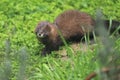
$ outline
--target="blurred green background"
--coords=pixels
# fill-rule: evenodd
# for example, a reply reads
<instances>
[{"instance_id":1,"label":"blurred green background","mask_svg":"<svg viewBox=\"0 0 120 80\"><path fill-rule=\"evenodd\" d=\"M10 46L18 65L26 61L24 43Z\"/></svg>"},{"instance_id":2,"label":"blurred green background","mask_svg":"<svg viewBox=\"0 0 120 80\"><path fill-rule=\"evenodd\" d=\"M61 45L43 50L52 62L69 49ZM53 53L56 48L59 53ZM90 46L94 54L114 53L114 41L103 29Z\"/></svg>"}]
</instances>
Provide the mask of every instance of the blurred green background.
<instances>
[{"instance_id":1,"label":"blurred green background","mask_svg":"<svg viewBox=\"0 0 120 80\"><path fill-rule=\"evenodd\" d=\"M38 55L34 55L38 53L39 53L43 46L42 44L38 44L38 42L34 33L34 30L39 21L48 21L53 22L57 15L66 10L74 9L77 10L85 12L89 14L94 18L96 18L96 10L100 8L103 12L105 20L106 19L111 19L120 21L120 0L68 0L0 0L0 80L83 80L91 71L95 70L98 66L98 62L92 61L92 59L96 54L98 51L97 47L93 49L95 50L88 49L88 51L87 52L77 51L78 56L74 56L70 57L67 61L62 61L61 59L51 55L48 56L43 58ZM115 48L119 49L120 47L120 39L117 39L116 41L117 47ZM71 49L67 52L72 53ZM57 52L52 52L55 53Z\"/></svg>"}]
</instances>

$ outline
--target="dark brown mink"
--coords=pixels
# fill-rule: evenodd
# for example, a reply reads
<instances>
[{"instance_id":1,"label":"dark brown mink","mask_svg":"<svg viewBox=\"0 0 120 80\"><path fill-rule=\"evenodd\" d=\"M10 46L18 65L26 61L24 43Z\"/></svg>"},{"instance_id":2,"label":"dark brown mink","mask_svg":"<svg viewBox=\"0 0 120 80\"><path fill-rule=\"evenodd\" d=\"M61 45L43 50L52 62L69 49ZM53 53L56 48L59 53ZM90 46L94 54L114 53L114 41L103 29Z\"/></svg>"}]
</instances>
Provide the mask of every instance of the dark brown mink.
<instances>
[{"instance_id":1,"label":"dark brown mink","mask_svg":"<svg viewBox=\"0 0 120 80\"><path fill-rule=\"evenodd\" d=\"M45 21L41 21L37 26L35 30L36 35L39 41L43 43L45 46L45 48L43 49L41 54L44 55L48 54L52 51L60 49L59 48L59 46L63 45L63 42L60 36L59 32L61 32L62 35L66 41L79 40L85 35L83 34L89 33L91 36L92 31L94 31L95 27L95 20L93 19L92 18L89 14L75 10L67 10L69 11L65 11L56 17L55 21L52 23ZM109 25L109 20L105 20L105 24L108 25Z\"/></svg>"},{"instance_id":2,"label":"dark brown mink","mask_svg":"<svg viewBox=\"0 0 120 80\"><path fill-rule=\"evenodd\" d=\"M66 41L71 39L72 38L77 38L77 39L82 37L82 35L83 37L85 33L92 32L94 28L94 23L95 23L93 19L92 20L91 16L86 13L77 11L78 10L69 10L67 11L66 11L62 13L59 15L58 16L55 20L54 23L50 23L45 21L40 22L37 26L35 30L35 32L39 41L41 41L45 46L45 47L42 52L42 55L47 55L45 54L49 53L54 50L58 50L60 45L64 44L63 43L62 39L61 39L59 34L58 31L59 30Z\"/></svg>"}]
</instances>

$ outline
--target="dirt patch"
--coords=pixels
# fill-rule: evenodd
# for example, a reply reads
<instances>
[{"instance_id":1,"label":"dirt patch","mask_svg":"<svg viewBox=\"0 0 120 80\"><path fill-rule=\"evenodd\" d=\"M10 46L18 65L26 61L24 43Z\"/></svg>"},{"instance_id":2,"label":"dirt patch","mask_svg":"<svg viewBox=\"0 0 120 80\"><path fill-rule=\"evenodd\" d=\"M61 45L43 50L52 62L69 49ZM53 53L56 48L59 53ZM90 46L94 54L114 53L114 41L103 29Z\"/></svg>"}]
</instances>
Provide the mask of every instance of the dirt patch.
<instances>
[{"instance_id":1,"label":"dirt patch","mask_svg":"<svg viewBox=\"0 0 120 80\"><path fill-rule=\"evenodd\" d=\"M69 47L70 51L72 51L72 53L76 55L76 53L80 52L83 53L87 53L88 50L93 51L94 47L95 47L94 44L90 45L83 43L74 43L70 45L69 45L68 49ZM67 60L68 59L68 55L66 54L70 54L69 53L65 47L61 47L63 48L56 52L62 57L59 57L63 60Z\"/></svg>"}]
</instances>

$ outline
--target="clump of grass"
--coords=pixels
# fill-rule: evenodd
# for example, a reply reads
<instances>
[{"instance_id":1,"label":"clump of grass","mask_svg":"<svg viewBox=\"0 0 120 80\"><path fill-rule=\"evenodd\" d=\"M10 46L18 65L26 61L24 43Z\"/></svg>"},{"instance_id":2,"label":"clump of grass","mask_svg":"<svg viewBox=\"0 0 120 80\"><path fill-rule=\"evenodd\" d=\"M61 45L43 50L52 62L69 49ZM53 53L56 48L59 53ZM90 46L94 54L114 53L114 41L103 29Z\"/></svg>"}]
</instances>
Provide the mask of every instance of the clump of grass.
<instances>
[{"instance_id":1,"label":"clump of grass","mask_svg":"<svg viewBox=\"0 0 120 80\"><path fill-rule=\"evenodd\" d=\"M27 67L28 55L27 51L25 47L21 48L19 52L19 57L18 55L19 59L18 57L19 65L19 69L18 73L17 80L25 80L27 78L26 71Z\"/></svg>"},{"instance_id":2,"label":"clump of grass","mask_svg":"<svg viewBox=\"0 0 120 80\"><path fill-rule=\"evenodd\" d=\"M86 78L86 80L90 80L94 77L96 76L98 77L94 79L101 80L118 80L119 77L115 77L115 76L119 76L120 73L118 71L119 69L115 67L119 67L119 65L118 61L120 61L120 57L119 59L120 55L119 52L116 48L115 50L115 40L112 39L109 35L109 34L105 28L105 27L104 23L102 19L102 15L101 11L98 11L96 17L97 15L96 24L96 30L100 38L99 38L102 44L102 48L100 45L99 49L100 47L98 54L97 59L99 63L97 67L96 66L97 70L96 73L91 73L91 74L90 76ZM109 30L110 31L111 26L108 27L110 27ZM112 25L111 21L110 24Z\"/></svg>"},{"instance_id":3,"label":"clump of grass","mask_svg":"<svg viewBox=\"0 0 120 80\"><path fill-rule=\"evenodd\" d=\"M5 42L5 54L4 61L1 65L0 70L0 79L3 80L9 80L12 72L11 71L11 62L10 55L11 49L10 48L11 44L10 43L10 39L7 39Z\"/></svg>"}]
</instances>

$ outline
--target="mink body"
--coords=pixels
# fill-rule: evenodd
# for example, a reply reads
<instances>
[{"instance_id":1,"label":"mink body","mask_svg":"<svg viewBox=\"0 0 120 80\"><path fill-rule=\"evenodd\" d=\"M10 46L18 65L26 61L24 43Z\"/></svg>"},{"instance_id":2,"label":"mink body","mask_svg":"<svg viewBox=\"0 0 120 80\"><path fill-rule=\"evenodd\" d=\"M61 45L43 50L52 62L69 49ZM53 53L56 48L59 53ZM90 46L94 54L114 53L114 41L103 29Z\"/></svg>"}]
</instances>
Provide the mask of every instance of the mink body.
<instances>
[{"instance_id":1,"label":"mink body","mask_svg":"<svg viewBox=\"0 0 120 80\"><path fill-rule=\"evenodd\" d=\"M79 40L87 33L91 34L94 30L95 28L95 20L93 19L92 18L89 14L82 12L80 12L76 10L69 10L64 12L59 15L58 16L55 20L54 23L52 23L45 21L40 22L37 26L35 30L35 32L39 41L43 43L45 46L45 47L42 51L42 55L44 55L48 54L52 51L54 50L58 50L59 48L59 46L63 45L63 42L59 33L60 32L65 40L68 41L75 40ZM109 26L109 20L106 20L104 24ZM118 22L114 22L114 27L119 25L119 23Z\"/></svg>"},{"instance_id":2,"label":"mink body","mask_svg":"<svg viewBox=\"0 0 120 80\"><path fill-rule=\"evenodd\" d=\"M94 21L91 17L91 16L86 13L81 12L73 10L69 10L71 11L66 11L58 16L55 20L54 22L57 26L65 38L65 39L69 39L68 38L78 35L76 36L82 36L86 33L91 32L93 31L95 22Z\"/></svg>"}]
</instances>

